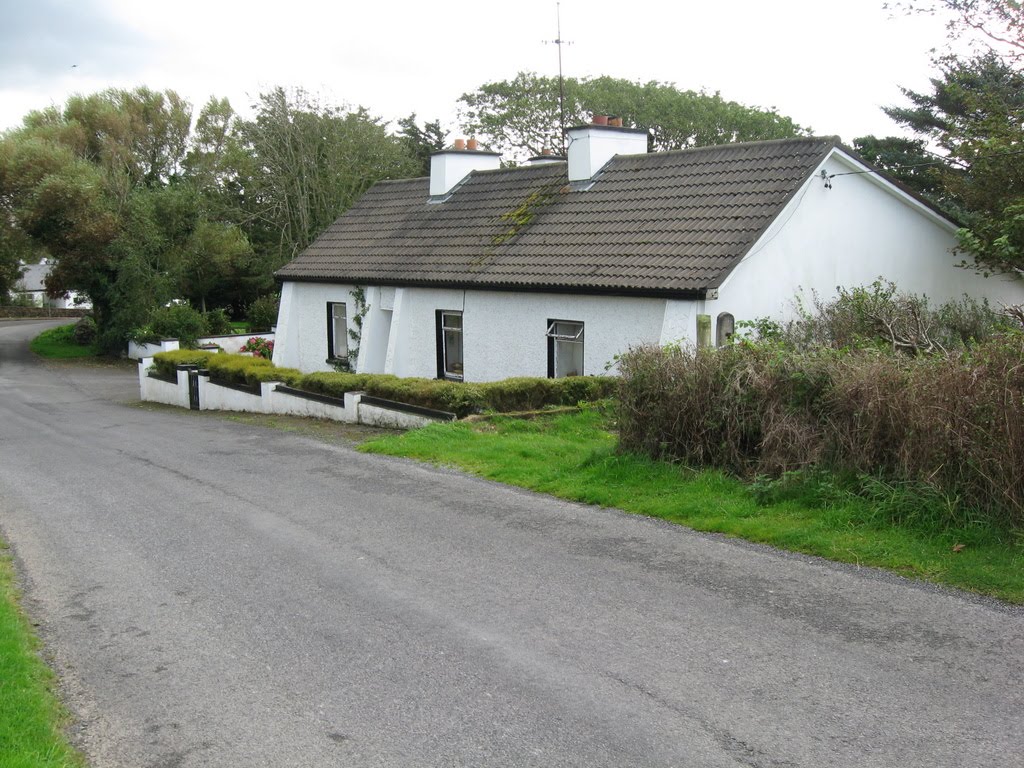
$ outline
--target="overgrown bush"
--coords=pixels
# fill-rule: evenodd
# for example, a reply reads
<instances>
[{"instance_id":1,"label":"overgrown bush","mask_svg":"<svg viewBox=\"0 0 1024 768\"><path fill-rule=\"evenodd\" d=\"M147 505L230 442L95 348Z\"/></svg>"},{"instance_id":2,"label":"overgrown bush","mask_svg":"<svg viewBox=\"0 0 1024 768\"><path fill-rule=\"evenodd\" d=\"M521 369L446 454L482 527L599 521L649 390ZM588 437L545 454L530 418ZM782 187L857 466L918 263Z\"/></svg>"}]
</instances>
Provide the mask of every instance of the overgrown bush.
<instances>
[{"instance_id":1,"label":"overgrown bush","mask_svg":"<svg viewBox=\"0 0 1024 768\"><path fill-rule=\"evenodd\" d=\"M93 318L89 316L84 316L75 324L72 335L75 343L83 346L87 346L95 343L97 336L97 327Z\"/></svg>"},{"instance_id":2,"label":"overgrown bush","mask_svg":"<svg viewBox=\"0 0 1024 768\"><path fill-rule=\"evenodd\" d=\"M809 308L801 307L798 318L783 325L767 319L743 323L757 340L778 342L790 348L803 350L824 347L839 349L867 348L884 349L909 354L950 352L987 339L1012 327L1013 323L1005 316L992 310L987 303L967 297L932 308L926 298L898 291L894 283L879 279L868 287L839 288L837 298L826 301L815 295Z\"/></svg>"},{"instance_id":3,"label":"overgrown bush","mask_svg":"<svg viewBox=\"0 0 1024 768\"><path fill-rule=\"evenodd\" d=\"M209 310L203 314L204 326L204 331L203 335L228 335L234 332L230 318L223 308Z\"/></svg>"},{"instance_id":4,"label":"overgrown bush","mask_svg":"<svg viewBox=\"0 0 1024 768\"><path fill-rule=\"evenodd\" d=\"M160 307L152 312L148 323L144 330L144 337L151 341L166 338L178 339L181 347L195 347L199 337L206 333L206 322L201 312L186 304L173 304L166 307Z\"/></svg>"},{"instance_id":5,"label":"overgrown bush","mask_svg":"<svg viewBox=\"0 0 1024 768\"><path fill-rule=\"evenodd\" d=\"M269 331L277 322L280 297L276 294L267 294L252 301L246 309L246 318L250 332L258 332Z\"/></svg>"},{"instance_id":6,"label":"overgrown bush","mask_svg":"<svg viewBox=\"0 0 1024 768\"><path fill-rule=\"evenodd\" d=\"M717 350L638 348L620 359L620 436L622 449L696 466L721 468L745 477L770 476L816 467L841 474L875 478L889 486L929 488L943 498L956 499L956 509L977 511L1004 524L1024 528L1024 334L1007 332L955 352L913 357L871 348L840 351L825 347L796 351L774 343L745 343Z\"/></svg>"}]
</instances>

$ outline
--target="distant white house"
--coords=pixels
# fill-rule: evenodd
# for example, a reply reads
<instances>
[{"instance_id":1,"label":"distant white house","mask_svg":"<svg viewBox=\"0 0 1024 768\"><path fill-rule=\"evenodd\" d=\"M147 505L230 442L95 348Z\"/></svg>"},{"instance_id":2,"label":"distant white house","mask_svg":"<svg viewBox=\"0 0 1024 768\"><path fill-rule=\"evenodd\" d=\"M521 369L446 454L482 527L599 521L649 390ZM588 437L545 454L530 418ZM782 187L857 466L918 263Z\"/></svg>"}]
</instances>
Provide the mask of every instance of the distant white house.
<instances>
[{"instance_id":1,"label":"distant white house","mask_svg":"<svg viewBox=\"0 0 1024 768\"><path fill-rule=\"evenodd\" d=\"M568 158L541 157L525 167L500 170L498 155L459 146L433 155L430 178L380 182L277 275L283 284L274 362L312 372L347 363L359 371L484 382L512 376L601 375L616 355L639 343L698 342L698 327L711 322L713 336L724 338L739 320L792 315L796 295L831 297L838 288L870 284L880 276L938 303L967 294L997 303L1024 301L1024 282L1014 276L985 277L958 266L963 257L954 254L956 225L925 201L869 166L834 138L802 138L647 154L647 133L603 124L569 129ZM356 315L364 313L354 361Z\"/></svg>"},{"instance_id":2,"label":"distant white house","mask_svg":"<svg viewBox=\"0 0 1024 768\"><path fill-rule=\"evenodd\" d=\"M87 309L91 308L91 302L85 297L73 292L69 292L63 297L55 299L48 297L46 293L45 280L53 266L44 258L37 264L24 265L23 277L16 284L12 292L16 296L27 298L34 306L58 308L82 308Z\"/></svg>"}]
</instances>

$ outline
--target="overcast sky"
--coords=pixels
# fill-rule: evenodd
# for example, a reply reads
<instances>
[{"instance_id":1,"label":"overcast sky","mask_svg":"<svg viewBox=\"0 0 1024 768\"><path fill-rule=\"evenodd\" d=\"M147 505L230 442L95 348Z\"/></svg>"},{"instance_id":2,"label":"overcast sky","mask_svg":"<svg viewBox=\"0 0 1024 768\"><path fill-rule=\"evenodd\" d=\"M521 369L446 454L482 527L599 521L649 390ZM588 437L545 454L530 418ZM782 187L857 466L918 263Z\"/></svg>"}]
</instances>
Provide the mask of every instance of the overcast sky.
<instances>
[{"instance_id":1,"label":"overcast sky","mask_svg":"<svg viewBox=\"0 0 1024 768\"><path fill-rule=\"evenodd\" d=\"M542 42L556 38L555 0L471 3L314 1L211 0L0 0L0 130L18 125L27 111L63 102L71 93L90 93L110 87L174 89L199 108L211 95L226 96L243 114L259 92L277 85L300 86L337 104L360 105L391 121L412 112L453 125L458 97L487 81L511 78L522 69L557 75L557 48ZM923 89L932 73L928 51L944 43L941 19L892 16L879 0L734 0L727 2L563 0L561 7L564 67L567 76L608 75L636 80L672 82L682 89L707 89L744 104L775 108L821 135L838 134L846 141L867 133L886 135L899 132L878 107L902 102L899 85Z\"/></svg>"}]
</instances>

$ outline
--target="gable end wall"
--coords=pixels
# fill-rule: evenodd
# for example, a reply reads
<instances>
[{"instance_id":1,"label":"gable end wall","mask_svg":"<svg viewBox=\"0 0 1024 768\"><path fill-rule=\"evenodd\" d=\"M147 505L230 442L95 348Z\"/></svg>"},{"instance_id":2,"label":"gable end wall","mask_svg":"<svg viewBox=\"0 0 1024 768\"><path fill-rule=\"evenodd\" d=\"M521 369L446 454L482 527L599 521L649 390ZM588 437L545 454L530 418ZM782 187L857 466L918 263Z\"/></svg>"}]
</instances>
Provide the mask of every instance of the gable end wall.
<instances>
[{"instance_id":1,"label":"gable end wall","mask_svg":"<svg viewBox=\"0 0 1024 768\"><path fill-rule=\"evenodd\" d=\"M963 257L952 253L956 243L954 226L879 177L867 174L840 176L831 179L832 188L828 190L819 175L822 169L833 175L865 168L837 150L833 152L806 182L775 221L721 285L718 300L706 302L705 311L714 318L721 312L731 312L739 321L762 317L791 318L796 314L795 297L800 296L805 306L810 306L815 293L825 299L836 295L836 288L868 285L881 276L894 282L901 291L927 295L935 304L966 295L988 298L996 307L1000 301L1021 301L1024 296L1024 284L1019 278L1006 276L983 277L971 269L957 268Z\"/></svg>"}]
</instances>

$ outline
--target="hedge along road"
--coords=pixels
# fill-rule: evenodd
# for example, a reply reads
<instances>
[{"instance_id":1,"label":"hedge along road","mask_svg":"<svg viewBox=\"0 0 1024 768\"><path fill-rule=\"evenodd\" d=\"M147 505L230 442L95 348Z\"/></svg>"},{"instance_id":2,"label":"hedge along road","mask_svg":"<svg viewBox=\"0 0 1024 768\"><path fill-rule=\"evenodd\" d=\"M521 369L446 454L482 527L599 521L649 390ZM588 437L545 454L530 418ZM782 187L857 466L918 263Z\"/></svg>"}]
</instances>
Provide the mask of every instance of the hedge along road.
<instances>
[{"instance_id":1,"label":"hedge along road","mask_svg":"<svg viewBox=\"0 0 1024 768\"><path fill-rule=\"evenodd\" d=\"M73 735L96 766L759 766L929 766L1007 766L1023 755L1024 619L1019 611L892 577L706 536L661 522L553 500L435 468L363 454L303 437L179 411L139 408L131 372L35 363L24 344L41 325L0 323L0 525L16 551L27 588L27 607L40 625L78 724Z\"/></svg>"}]
</instances>

